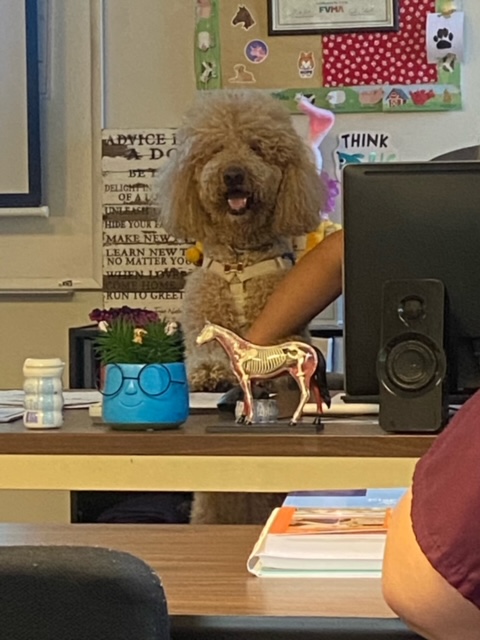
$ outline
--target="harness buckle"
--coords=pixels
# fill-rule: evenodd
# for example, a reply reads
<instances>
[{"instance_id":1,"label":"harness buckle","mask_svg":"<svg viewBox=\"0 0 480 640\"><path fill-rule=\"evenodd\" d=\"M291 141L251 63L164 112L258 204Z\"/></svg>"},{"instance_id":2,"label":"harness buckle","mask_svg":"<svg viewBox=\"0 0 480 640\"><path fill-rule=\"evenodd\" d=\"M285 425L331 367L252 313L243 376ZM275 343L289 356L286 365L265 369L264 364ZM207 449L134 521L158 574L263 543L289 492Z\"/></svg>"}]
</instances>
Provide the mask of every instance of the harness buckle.
<instances>
[{"instance_id":1,"label":"harness buckle","mask_svg":"<svg viewBox=\"0 0 480 640\"><path fill-rule=\"evenodd\" d=\"M224 267L224 273L229 274L227 273L234 272L241 273L244 271L244 267L243 263L240 263L240 262L235 265L225 264Z\"/></svg>"}]
</instances>

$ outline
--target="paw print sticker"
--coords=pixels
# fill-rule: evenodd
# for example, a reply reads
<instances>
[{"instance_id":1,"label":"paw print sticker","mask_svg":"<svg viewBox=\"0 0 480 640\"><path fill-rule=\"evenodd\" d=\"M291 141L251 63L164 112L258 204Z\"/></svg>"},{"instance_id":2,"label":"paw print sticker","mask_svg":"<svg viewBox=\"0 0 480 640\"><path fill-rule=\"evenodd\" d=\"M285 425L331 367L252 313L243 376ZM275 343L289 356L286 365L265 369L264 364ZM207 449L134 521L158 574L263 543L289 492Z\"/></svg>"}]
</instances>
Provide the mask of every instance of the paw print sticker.
<instances>
[{"instance_id":1,"label":"paw print sticker","mask_svg":"<svg viewBox=\"0 0 480 640\"><path fill-rule=\"evenodd\" d=\"M464 41L464 27L465 17L463 11L454 11L451 16L447 18L437 13L428 13L426 26L427 36L427 59L428 63L437 64L445 62L448 55L448 60L449 72L453 71L452 60L461 63L463 59Z\"/></svg>"},{"instance_id":2,"label":"paw print sticker","mask_svg":"<svg viewBox=\"0 0 480 640\"><path fill-rule=\"evenodd\" d=\"M446 28L440 28L434 36L433 39L438 50L442 50L451 49L454 37L454 34Z\"/></svg>"}]
</instances>

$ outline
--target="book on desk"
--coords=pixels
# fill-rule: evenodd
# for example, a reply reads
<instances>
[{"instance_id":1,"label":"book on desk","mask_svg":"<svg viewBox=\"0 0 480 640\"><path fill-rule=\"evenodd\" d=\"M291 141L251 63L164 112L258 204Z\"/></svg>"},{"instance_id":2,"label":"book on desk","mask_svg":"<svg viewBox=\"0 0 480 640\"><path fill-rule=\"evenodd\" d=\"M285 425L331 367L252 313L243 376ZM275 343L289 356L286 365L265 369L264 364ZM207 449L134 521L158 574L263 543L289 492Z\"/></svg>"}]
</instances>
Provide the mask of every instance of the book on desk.
<instances>
[{"instance_id":1,"label":"book on desk","mask_svg":"<svg viewBox=\"0 0 480 640\"><path fill-rule=\"evenodd\" d=\"M256 576L287 577L363 577L380 577L386 536L392 509L407 490L403 488L390 489L364 489L310 492L295 492L288 495L281 507L274 509L252 551L247 562L247 569Z\"/></svg>"}]
</instances>

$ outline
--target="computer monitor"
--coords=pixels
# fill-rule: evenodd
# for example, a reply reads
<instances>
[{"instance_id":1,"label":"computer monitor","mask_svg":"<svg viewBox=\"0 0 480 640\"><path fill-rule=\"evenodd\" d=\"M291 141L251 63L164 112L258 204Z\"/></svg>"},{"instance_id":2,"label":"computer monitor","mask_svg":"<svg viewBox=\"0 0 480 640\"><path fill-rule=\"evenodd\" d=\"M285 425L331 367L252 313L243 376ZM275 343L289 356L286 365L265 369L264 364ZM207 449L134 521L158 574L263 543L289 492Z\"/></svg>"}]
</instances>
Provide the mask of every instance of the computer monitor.
<instances>
[{"instance_id":1,"label":"computer monitor","mask_svg":"<svg viewBox=\"0 0 480 640\"><path fill-rule=\"evenodd\" d=\"M480 162L401 162L395 163L346 165L343 171L345 253L344 292L345 385L347 399L378 400L379 388L376 365L380 344L383 284L386 280L432 278L443 281L448 299L448 314L446 318L447 344L446 350L447 366L446 392L451 396L465 398L480 387Z\"/></svg>"}]
</instances>

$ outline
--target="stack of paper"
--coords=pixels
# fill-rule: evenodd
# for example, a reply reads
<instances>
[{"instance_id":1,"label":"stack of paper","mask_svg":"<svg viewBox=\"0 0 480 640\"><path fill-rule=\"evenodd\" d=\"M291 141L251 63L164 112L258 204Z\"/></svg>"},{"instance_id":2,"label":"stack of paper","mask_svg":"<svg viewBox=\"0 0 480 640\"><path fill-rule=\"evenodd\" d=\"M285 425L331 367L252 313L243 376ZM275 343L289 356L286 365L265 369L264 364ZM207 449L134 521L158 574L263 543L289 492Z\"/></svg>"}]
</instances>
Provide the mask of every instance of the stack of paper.
<instances>
[{"instance_id":1,"label":"stack of paper","mask_svg":"<svg viewBox=\"0 0 480 640\"><path fill-rule=\"evenodd\" d=\"M387 529L392 510L407 489L396 489L369 489L333 491L301 492L289 494L283 506L274 510L266 524L247 562L248 571L258 576L313 577L380 577Z\"/></svg>"},{"instance_id":2,"label":"stack of paper","mask_svg":"<svg viewBox=\"0 0 480 640\"><path fill-rule=\"evenodd\" d=\"M323 411L322 415L325 417L344 417L353 416L374 415L378 415L379 411L379 404L371 403L352 403L344 401L344 396L341 392L333 396L330 407L323 405ZM316 404L308 402L304 407L303 412L304 415L315 415L318 413Z\"/></svg>"},{"instance_id":3,"label":"stack of paper","mask_svg":"<svg viewBox=\"0 0 480 640\"><path fill-rule=\"evenodd\" d=\"M96 390L63 390L64 404L64 408L86 408L94 404L101 402L102 397L100 392Z\"/></svg>"},{"instance_id":4,"label":"stack of paper","mask_svg":"<svg viewBox=\"0 0 480 640\"><path fill-rule=\"evenodd\" d=\"M0 390L0 423L6 423L23 417L24 409L23 410L24 400L24 394L23 390Z\"/></svg>"},{"instance_id":5,"label":"stack of paper","mask_svg":"<svg viewBox=\"0 0 480 640\"><path fill-rule=\"evenodd\" d=\"M24 390L0 390L0 423L9 422L22 417L24 412ZM64 408L86 408L101 400L101 393L95 390L67 390L63 391L64 403Z\"/></svg>"},{"instance_id":6,"label":"stack of paper","mask_svg":"<svg viewBox=\"0 0 480 640\"><path fill-rule=\"evenodd\" d=\"M8 406L0 406L0 423L4 423L12 421L22 417L24 413L23 408L19 408Z\"/></svg>"}]
</instances>

